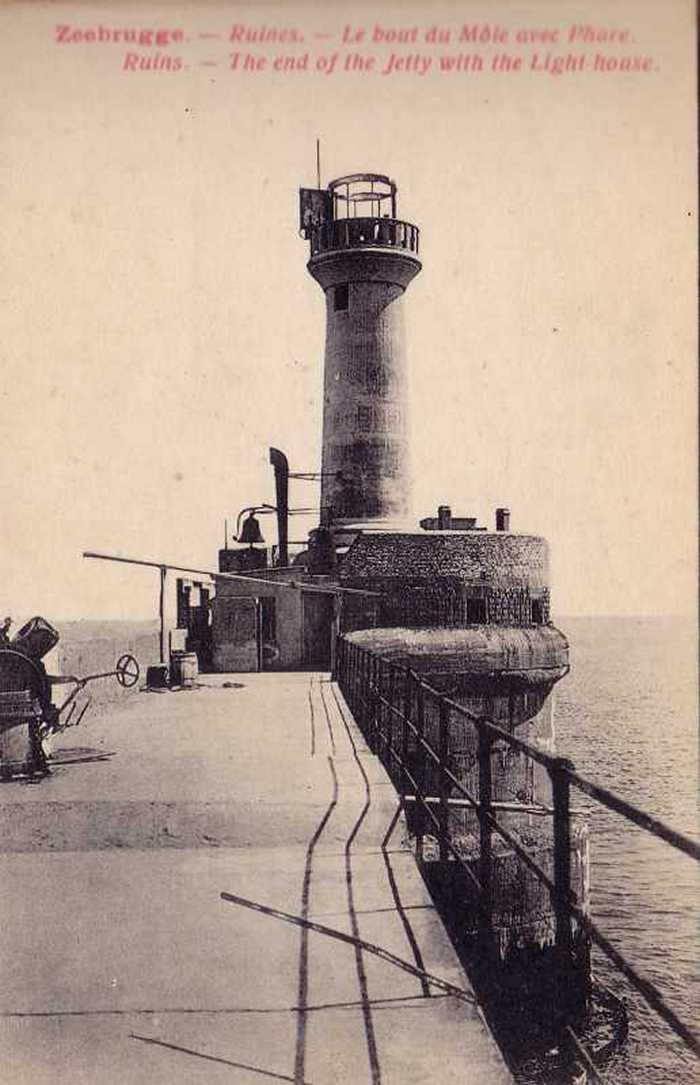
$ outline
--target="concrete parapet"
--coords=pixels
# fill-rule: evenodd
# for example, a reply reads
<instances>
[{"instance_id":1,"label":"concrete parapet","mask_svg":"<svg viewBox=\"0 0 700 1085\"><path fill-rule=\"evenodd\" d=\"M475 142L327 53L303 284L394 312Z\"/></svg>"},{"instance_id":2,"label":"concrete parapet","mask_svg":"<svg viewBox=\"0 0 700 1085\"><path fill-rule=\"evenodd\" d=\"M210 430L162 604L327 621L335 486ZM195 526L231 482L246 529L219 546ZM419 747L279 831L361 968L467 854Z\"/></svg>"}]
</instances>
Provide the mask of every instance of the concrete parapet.
<instances>
[{"instance_id":1,"label":"concrete parapet","mask_svg":"<svg viewBox=\"0 0 700 1085\"><path fill-rule=\"evenodd\" d=\"M553 626L529 628L477 625L465 628L376 628L347 633L347 640L393 661L400 661L419 673L438 680L444 676L446 690L455 691L454 679L460 676L469 677L471 689L479 686L484 692L502 690L505 682L512 689L519 685L524 689L557 681L568 672L568 641L563 634Z\"/></svg>"}]
</instances>

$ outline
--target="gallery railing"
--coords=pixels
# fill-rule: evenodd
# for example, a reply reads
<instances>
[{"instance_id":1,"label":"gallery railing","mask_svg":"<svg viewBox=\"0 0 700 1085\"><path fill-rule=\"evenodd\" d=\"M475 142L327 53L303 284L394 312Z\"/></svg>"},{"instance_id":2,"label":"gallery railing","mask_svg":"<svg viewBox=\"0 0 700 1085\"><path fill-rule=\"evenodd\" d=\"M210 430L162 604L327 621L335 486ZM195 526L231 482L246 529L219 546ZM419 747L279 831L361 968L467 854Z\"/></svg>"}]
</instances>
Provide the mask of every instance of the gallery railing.
<instances>
[{"instance_id":1,"label":"gallery railing","mask_svg":"<svg viewBox=\"0 0 700 1085\"><path fill-rule=\"evenodd\" d=\"M379 247L395 248L417 255L419 247L419 228L412 224L401 220L385 218L349 218L332 220L313 228L311 235L311 254L316 255L324 252L350 248Z\"/></svg>"},{"instance_id":2,"label":"gallery railing","mask_svg":"<svg viewBox=\"0 0 700 1085\"><path fill-rule=\"evenodd\" d=\"M447 861L451 856L477 891L479 903L479 928L487 932L492 918L493 833L500 837L550 893L554 915L558 1001L565 1033L594 1082L604 1080L574 1031L567 1010L571 976L575 927L579 925L639 994L700 1059L700 1039L667 1004L656 986L641 974L609 940L581 907L571 885L571 788L579 790L598 803L700 862L700 845L610 791L580 775L570 760L552 755L504 730L488 718L477 716L433 687L410 668L372 652L340 636L337 641L335 678L370 748L380 757L399 794L402 805L422 810L416 844L422 856L425 834L436 840L438 860ZM552 806L529 807L519 803L495 801L493 794L491 753L494 742L502 743L542 766L550 777ZM518 839L495 815L499 812L538 812L553 817L553 878ZM473 794L450 768L450 723L456 716L476 731L478 770L477 794ZM461 854L450 826L450 810L473 808L479 825L478 875ZM437 742L426 739L427 711L436 723ZM437 794L427 794L424 783L429 774L436 783Z\"/></svg>"}]
</instances>

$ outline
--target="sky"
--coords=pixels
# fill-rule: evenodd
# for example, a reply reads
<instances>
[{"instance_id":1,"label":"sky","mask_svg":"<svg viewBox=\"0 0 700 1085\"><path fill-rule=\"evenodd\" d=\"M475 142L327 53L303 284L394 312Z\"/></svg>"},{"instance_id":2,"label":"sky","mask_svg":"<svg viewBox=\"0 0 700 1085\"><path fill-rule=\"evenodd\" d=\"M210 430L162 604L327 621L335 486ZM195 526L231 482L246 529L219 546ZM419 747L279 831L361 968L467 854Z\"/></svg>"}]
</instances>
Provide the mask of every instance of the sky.
<instances>
[{"instance_id":1,"label":"sky","mask_svg":"<svg viewBox=\"0 0 700 1085\"><path fill-rule=\"evenodd\" d=\"M492 527L495 507L510 506L512 530L544 535L551 545L553 614L689 614L695 607L696 515L695 130L692 7L684 2L373 5L6 4L0 10L0 137L6 152L0 171L2 366L0 375L3 613L53 619L154 617L157 573L83 560L86 549L214 569L225 525L244 506L275 500L268 446L283 448L295 472L320 469L324 311L322 292L306 271L307 246L298 236L298 187L316 185L315 140L320 137L322 181L364 169L391 175L398 184L399 216L420 225L423 271L407 290L406 313L416 519L445 504ZM652 56L650 72L618 72L439 72L435 45L376 45L374 27L490 27L565 28L582 24L630 30L631 40L608 54ZM363 55L375 55L379 72L231 71L231 25L300 27L314 56L335 51L344 24L367 29ZM188 43L136 51L141 55L184 55L183 70L124 71L124 45L55 41L57 27L184 27ZM392 52L434 57L431 71L380 73ZM290 492L293 505L315 505L316 485L298 481ZM489 64L496 47L453 43L445 53L481 52ZM299 47L249 46L256 54L304 56ZM293 520L294 538L313 525ZM539 49L564 56L572 46Z\"/></svg>"}]
</instances>

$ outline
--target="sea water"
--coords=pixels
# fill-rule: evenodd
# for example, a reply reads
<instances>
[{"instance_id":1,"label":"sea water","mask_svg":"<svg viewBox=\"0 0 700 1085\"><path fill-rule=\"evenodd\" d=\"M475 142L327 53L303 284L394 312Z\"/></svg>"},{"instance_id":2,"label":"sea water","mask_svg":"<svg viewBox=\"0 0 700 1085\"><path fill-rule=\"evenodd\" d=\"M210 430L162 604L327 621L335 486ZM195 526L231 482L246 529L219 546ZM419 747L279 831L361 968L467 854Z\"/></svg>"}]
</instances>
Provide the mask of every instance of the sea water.
<instances>
[{"instance_id":1,"label":"sea water","mask_svg":"<svg viewBox=\"0 0 700 1085\"><path fill-rule=\"evenodd\" d=\"M695 626L691 619L563 618L556 622L570 641L571 673L557 686L557 752L571 758L579 772L698 840L697 650ZM670 1007L691 1027L698 1028L700 944L699 931L700 873L695 861L580 794L574 804L590 812L592 916L608 939L658 988ZM596 975L628 1004L630 1037L604 1070L610 1085L680 1085L700 1081L700 1064L597 950L592 958Z\"/></svg>"}]
</instances>

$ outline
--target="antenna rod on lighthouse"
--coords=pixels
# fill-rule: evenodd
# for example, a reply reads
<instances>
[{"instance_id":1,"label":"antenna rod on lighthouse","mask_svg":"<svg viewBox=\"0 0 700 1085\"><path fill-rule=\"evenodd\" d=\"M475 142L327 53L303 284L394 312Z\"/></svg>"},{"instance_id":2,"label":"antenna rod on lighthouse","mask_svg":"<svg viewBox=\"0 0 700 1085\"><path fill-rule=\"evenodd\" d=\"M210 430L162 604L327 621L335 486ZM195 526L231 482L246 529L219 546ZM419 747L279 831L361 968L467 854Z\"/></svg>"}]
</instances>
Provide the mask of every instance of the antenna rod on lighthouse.
<instances>
[{"instance_id":1,"label":"antenna rod on lighthouse","mask_svg":"<svg viewBox=\"0 0 700 1085\"><path fill-rule=\"evenodd\" d=\"M316 159L317 181L317 189L321 189L321 181L320 158L320 138L317 137L316 142Z\"/></svg>"}]
</instances>

